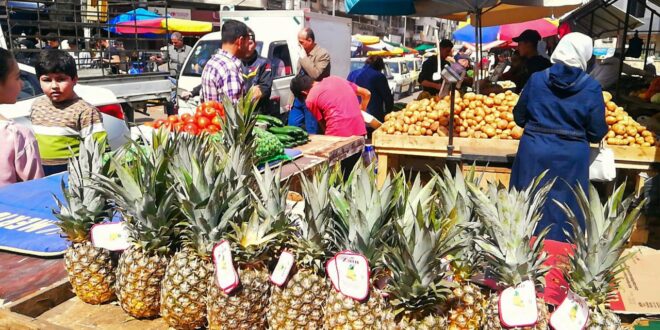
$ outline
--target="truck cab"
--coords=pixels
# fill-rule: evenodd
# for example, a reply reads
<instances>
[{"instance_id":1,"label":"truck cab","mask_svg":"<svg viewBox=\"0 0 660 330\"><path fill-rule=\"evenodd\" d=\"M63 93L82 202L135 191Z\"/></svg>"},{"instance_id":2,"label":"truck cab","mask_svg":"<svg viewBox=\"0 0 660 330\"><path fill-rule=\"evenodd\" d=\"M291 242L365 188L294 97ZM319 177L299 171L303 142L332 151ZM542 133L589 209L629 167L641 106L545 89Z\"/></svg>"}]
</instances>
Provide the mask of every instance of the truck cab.
<instances>
[{"instance_id":1,"label":"truck cab","mask_svg":"<svg viewBox=\"0 0 660 330\"><path fill-rule=\"evenodd\" d=\"M305 10L294 10L292 11L238 11L221 13L221 22L231 19L242 21L254 31L257 41L257 50L260 55L270 60L273 74L273 84L271 96L271 104L275 107L279 107L280 114L284 114L288 111L286 106L292 103L293 98L289 88L290 82L300 70L298 66L298 32L305 27L309 27L314 31L317 44L330 52L331 60L331 74L342 77L346 77L350 70L350 47L351 23L349 19L310 12ZM193 113L196 106L196 100L190 100L186 101L180 98L183 92L190 91L201 84L201 75L206 62L221 48L221 32L214 32L203 36L195 45L185 62L177 81L177 94L180 113Z\"/></svg>"}]
</instances>

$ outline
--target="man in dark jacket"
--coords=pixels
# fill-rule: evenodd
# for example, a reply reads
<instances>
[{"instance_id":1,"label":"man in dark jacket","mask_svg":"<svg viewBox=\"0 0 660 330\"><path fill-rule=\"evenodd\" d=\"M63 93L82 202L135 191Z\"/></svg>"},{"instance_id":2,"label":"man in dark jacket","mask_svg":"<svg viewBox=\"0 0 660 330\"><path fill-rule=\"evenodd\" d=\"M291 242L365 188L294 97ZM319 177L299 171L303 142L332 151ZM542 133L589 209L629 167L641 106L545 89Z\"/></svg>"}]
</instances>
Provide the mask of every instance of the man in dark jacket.
<instances>
[{"instance_id":1,"label":"man in dark jacket","mask_svg":"<svg viewBox=\"0 0 660 330\"><path fill-rule=\"evenodd\" d=\"M533 73L545 70L552 65L549 59L539 55L537 48L539 42L542 39L540 34L535 30L528 29L524 31L517 37L512 40L518 43L517 50L524 63L523 70L513 72L510 71L502 75L501 80L512 80L516 85L516 93L520 93L528 80Z\"/></svg>"},{"instance_id":2,"label":"man in dark jacket","mask_svg":"<svg viewBox=\"0 0 660 330\"><path fill-rule=\"evenodd\" d=\"M438 72L438 56L430 56L423 64L418 80L423 90L433 95L438 94L441 87L441 80L433 80L434 73ZM450 40L444 39L440 43L440 49L439 49L441 61L440 66L442 68L449 63L445 58L452 56L453 43Z\"/></svg>"},{"instance_id":3,"label":"man in dark jacket","mask_svg":"<svg viewBox=\"0 0 660 330\"><path fill-rule=\"evenodd\" d=\"M254 99L259 101L256 109L258 113L270 115L279 116L279 109L270 109L270 98L273 80L271 65L269 60L259 55L256 48L257 44L253 29L248 29L249 38L248 55L245 59L242 59L242 73L245 84L245 91L251 92Z\"/></svg>"},{"instance_id":4,"label":"man in dark jacket","mask_svg":"<svg viewBox=\"0 0 660 330\"><path fill-rule=\"evenodd\" d=\"M393 97L386 78L382 71L384 68L384 62L382 58L377 56L370 56L366 61L363 68L355 70L349 74L348 81L352 82L361 87L365 88L371 92L371 98L366 111L383 123L386 114L392 111L393 105Z\"/></svg>"}]
</instances>

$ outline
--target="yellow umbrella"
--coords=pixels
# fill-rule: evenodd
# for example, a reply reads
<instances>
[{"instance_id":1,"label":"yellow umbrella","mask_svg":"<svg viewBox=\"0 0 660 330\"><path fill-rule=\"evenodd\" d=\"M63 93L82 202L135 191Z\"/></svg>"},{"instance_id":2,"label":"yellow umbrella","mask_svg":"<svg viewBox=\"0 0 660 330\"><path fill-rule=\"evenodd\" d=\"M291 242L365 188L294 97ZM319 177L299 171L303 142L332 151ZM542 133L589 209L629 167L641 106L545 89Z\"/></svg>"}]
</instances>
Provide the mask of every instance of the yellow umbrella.
<instances>
[{"instance_id":1,"label":"yellow umbrella","mask_svg":"<svg viewBox=\"0 0 660 330\"><path fill-rule=\"evenodd\" d=\"M210 22L197 21L181 19L173 18L169 18L161 20L161 27L166 29L170 31L176 31L184 33L197 33L212 32L212 23Z\"/></svg>"},{"instance_id":2,"label":"yellow umbrella","mask_svg":"<svg viewBox=\"0 0 660 330\"><path fill-rule=\"evenodd\" d=\"M489 8L484 8L481 17L481 26L492 26L524 22L546 17L559 17L568 12L575 9L579 6L574 4L570 5L554 7L545 7L523 6L501 3L497 5ZM466 11L439 16L451 20L463 21L470 20L474 26L477 22L476 13Z\"/></svg>"},{"instance_id":3,"label":"yellow umbrella","mask_svg":"<svg viewBox=\"0 0 660 330\"><path fill-rule=\"evenodd\" d=\"M357 34L352 37L362 43L364 45L369 45L376 44L380 42L380 37L376 36L366 35L363 35Z\"/></svg>"}]
</instances>

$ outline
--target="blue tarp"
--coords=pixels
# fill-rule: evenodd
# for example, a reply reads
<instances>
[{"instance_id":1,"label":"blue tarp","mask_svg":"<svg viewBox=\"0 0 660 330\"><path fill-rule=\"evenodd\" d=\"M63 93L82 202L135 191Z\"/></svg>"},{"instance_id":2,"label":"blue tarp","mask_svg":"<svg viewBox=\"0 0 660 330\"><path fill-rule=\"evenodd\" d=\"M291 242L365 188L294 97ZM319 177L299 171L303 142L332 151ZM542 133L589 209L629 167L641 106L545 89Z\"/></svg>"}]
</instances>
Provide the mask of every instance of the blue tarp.
<instances>
[{"instance_id":1,"label":"blue tarp","mask_svg":"<svg viewBox=\"0 0 660 330\"><path fill-rule=\"evenodd\" d=\"M162 16L156 13L147 10L142 8L139 8L119 15L110 20L109 24L109 28L104 28L112 33L117 33L116 29L116 25L121 23L128 22L136 22L137 27L141 24L138 22L145 20L150 20L160 18L162 18ZM163 35L151 34L145 34L141 36L155 38L159 37L162 38L167 37Z\"/></svg>"},{"instance_id":2,"label":"blue tarp","mask_svg":"<svg viewBox=\"0 0 660 330\"><path fill-rule=\"evenodd\" d=\"M57 220L51 210L56 207L53 194L62 200L62 195L60 183L67 178L66 174L58 174L44 178L10 185L0 189L0 250L5 250L41 256L55 256L63 254L67 246L67 241L60 237L60 229L56 225Z\"/></svg>"}]
</instances>

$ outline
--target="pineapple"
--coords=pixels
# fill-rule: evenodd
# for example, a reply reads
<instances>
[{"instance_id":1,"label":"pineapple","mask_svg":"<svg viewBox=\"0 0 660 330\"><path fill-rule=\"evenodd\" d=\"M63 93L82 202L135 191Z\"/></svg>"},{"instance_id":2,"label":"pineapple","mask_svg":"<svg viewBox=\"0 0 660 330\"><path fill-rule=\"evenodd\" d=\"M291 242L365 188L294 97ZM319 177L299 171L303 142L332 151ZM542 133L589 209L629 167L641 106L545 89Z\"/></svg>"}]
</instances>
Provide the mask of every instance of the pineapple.
<instances>
[{"instance_id":1,"label":"pineapple","mask_svg":"<svg viewBox=\"0 0 660 330\"><path fill-rule=\"evenodd\" d=\"M266 315L270 293L270 289L268 267L275 254L280 251L281 245L292 229L286 209L286 199L288 188L281 185L279 173L272 172L267 166L263 175L254 169L253 176L255 180L256 187L252 192L254 205L245 208L250 210L249 219L230 223L233 232L227 235L232 246L232 254L236 264L240 282L240 286L227 295L214 282L210 286L208 297L208 320L210 329L262 329L266 327Z\"/></svg>"},{"instance_id":2,"label":"pineapple","mask_svg":"<svg viewBox=\"0 0 660 330\"><path fill-rule=\"evenodd\" d=\"M567 216L574 232L565 232L575 246L574 254L569 257L569 268L565 275L571 290L586 299L590 312L587 329L591 330L600 329L608 330L621 329L621 321L613 312L607 309L608 300L612 297L617 287L615 276L622 271L627 257L621 256L645 201L641 202L637 207L628 212L634 198L623 199L625 188L625 183L618 187L610 197L605 205L601 205L597 190L591 185L588 198L582 187L578 186L574 193L581 211L580 217L576 216L568 206L559 204ZM579 218L585 218L585 227L579 225Z\"/></svg>"},{"instance_id":3,"label":"pineapple","mask_svg":"<svg viewBox=\"0 0 660 330\"><path fill-rule=\"evenodd\" d=\"M449 317L448 324L448 329L454 330L465 329L473 330L480 329L483 318L483 308L486 302L486 298L480 287L470 281L473 275L483 269L482 254L475 242L475 237L482 234L482 228L479 224L474 213L466 182L479 186L479 180L475 175L474 167L472 167L465 177L458 166L453 176L446 166L442 174L434 173L436 180L436 188L438 192L439 210L442 214L441 218L448 217L450 212L455 209L458 225L462 227L461 232L455 238L464 245L451 258L450 264L453 272L453 280L459 284L452 291L448 298Z\"/></svg>"},{"instance_id":4,"label":"pineapple","mask_svg":"<svg viewBox=\"0 0 660 330\"><path fill-rule=\"evenodd\" d=\"M338 217L335 230L339 231L337 239L337 246L339 250L349 250L360 253L365 256L372 270L372 283L369 296L363 301L357 301L331 288L326 303L324 324L326 329L382 329L381 317L385 306L380 290L374 288L373 284L380 277L385 275L377 270L383 254L383 241L394 207L394 187L397 182L388 177L380 190L375 186L376 178L372 167L364 168L360 162L356 167L345 183L343 191L339 191L335 188L331 189L332 206Z\"/></svg>"},{"instance_id":5,"label":"pineapple","mask_svg":"<svg viewBox=\"0 0 660 330\"><path fill-rule=\"evenodd\" d=\"M542 245L549 228L543 229L538 235L533 245L529 246L541 216L541 209L554 180L550 180L546 185L540 185L545 173L535 179L529 187L521 191L500 189L494 183L490 183L486 193L482 192L475 184L468 183L475 209L486 229L487 236L476 238L477 245L484 251L484 255L495 277L497 284L502 288L515 286L527 280L531 280L539 290L544 287L545 282L544 275L550 269L542 265L547 258L546 253L542 252ZM498 304L499 300L499 294L492 294L486 308L483 329L504 329L500 321ZM542 299L537 298L538 318L537 325L523 329L548 329L548 307Z\"/></svg>"},{"instance_id":6,"label":"pineapple","mask_svg":"<svg viewBox=\"0 0 660 330\"><path fill-rule=\"evenodd\" d=\"M309 180L302 174L301 179L303 196L305 200L304 215L299 221L299 236L294 238L293 248L297 266L292 271L289 279L282 287L273 286L270 299L270 307L268 311L268 317L270 328L275 330L282 329L319 329L323 327L323 309L329 288L329 284L325 276L323 264L333 249L331 241L334 233L331 229L332 208L330 202L330 189L338 179L339 171L324 167Z\"/></svg>"},{"instance_id":7,"label":"pineapple","mask_svg":"<svg viewBox=\"0 0 660 330\"><path fill-rule=\"evenodd\" d=\"M67 249L64 256L65 265L70 282L76 295L83 301L90 304L100 304L115 299L114 289L115 275L114 269L116 262L112 252L104 249L94 247L90 241L90 229L95 224L100 223L112 218L113 212L106 199L102 194L90 187L90 178L95 175L109 175L109 165L103 162L105 145L93 139L89 139L81 143L79 155L69 160L69 167L68 188L62 183L64 202L56 198L58 210L54 210L54 214L59 221L58 225L63 234L72 244Z\"/></svg>"},{"instance_id":8,"label":"pineapple","mask_svg":"<svg viewBox=\"0 0 660 330\"><path fill-rule=\"evenodd\" d=\"M170 172L175 179L178 198L182 212L187 221L183 226L181 238L183 247L173 255L167 267L161 286L161 300L160 314L170 327L178 329L192 329L204 326L206 322L206 317L208 285L212 281L213 269L211 258L213 246L221 240L229 226L229 221L246 202L246 194L241 195L241 191L232 190L232 178L225 176L223 171L229 158L220 161L220 154L212 150L207 135L184 137L177 153L172 161ZM241 158L236 158L232 161L241 161Z\"/></svg>"},{"instance_id":9,"label":"pineapple","mask_svg":"<svg viewBox=\"0 0 660 330\"><path fill-rule=\"evenodd\" d=\"M447 329L446 317L440 307L447 299L450 283L445 281L446 273L441 257L450 254L459 248L459 242L455 238L460 229L457 225L456 212L450 212L450 216L436 219L436 206L432 203L435 178L431 179L426 185L422 186L418 177L403 202L405 208L395 225L395 243L386 248L385 263L392 275L386 290L392 310L384 313L384 329Z\"/></svg>"},{"instance_id":10,"label":"pineapple","mask_svg":"<svg viewBox=\"0 0 660 330\"><path fill-rule=\"evenodd\" d=\"M160 286L171 252L175 248L176 228L180 215L171 178L168 174L169 163L177 146L178 136L169 136L167 131L154 132L152 143L144 151L141 147L136 148L134 161L126 164L116 155L112 157L111 161L119 179L117 183L111 178L100 176L96 181L100 190L113 200L123 216L132 246L123 252L119 260L117 271L116 292L120 305L125 312L136 318L148 318L158 316L160 309Z\"/></svg>"}]
</instances>

